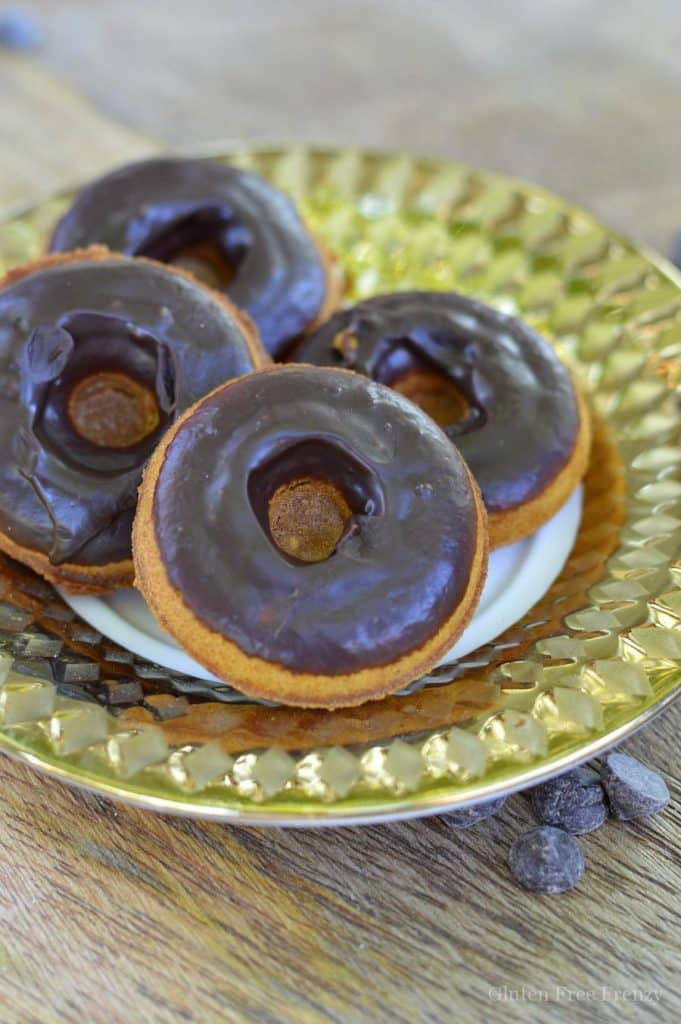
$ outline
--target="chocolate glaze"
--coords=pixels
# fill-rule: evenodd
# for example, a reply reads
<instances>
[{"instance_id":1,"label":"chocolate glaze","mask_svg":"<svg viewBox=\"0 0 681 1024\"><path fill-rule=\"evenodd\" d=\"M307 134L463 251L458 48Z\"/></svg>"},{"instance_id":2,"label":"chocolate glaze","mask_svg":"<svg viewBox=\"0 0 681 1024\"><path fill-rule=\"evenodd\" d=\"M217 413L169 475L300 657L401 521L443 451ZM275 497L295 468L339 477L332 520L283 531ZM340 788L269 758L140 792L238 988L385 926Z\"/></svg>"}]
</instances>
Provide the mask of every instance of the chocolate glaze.
<instances>
[{"instance_id":1,"label":"chocolate glaze","mask_svg":"<svg viewBox=\"0 0 681 1024\"><path fill-rule=\"evenodd\" d=\"M254 368L244 334L229 312L204 289L159 265L119 258L83 260L44 267L0 290L0 431L4 439L0 470L0 529L14 541L48 555L53 564L69 561L84 565L101 565L129 558L132 518L143 465L173 417L221 382ZM106 448L81 438L66 413L69 394L80 381L103 370L117 372L141 384L156 397L159 421L154 432L127 448Z\"/></svg>"},{"instance_id":2,"label":"chocolate glaze","mask_svg":"<svg viewBox=\"0 0 681 1024\"><path fill-rule=\"evenodd\" d=\"M434 424L409 401L359 376L311 367L285 367L254 374L208 397L182 425L168 448L157 482L153 510L156 537L169 582L182 593L184 603L205 625L229 638L244 652L300 672L340 674L389 663L426 642L453 613L467 589L479 534L473 492L461 457ZM341 488L353 513L334 552L326 560L307 564L283 554L270 538L266 514L267 500L281 483L309 476L327 480Z\"/></svg>"},{"instance_id":3,"label":"chocolate glaze","mask_svg":"<svg viewBox=\"0 0 681 1024\"><path fill-rule=\"evenodd\" d=\"M230 298L254 319L266 349L276 357L320 314L326 294L326 276L321 254L290 199L268 182L254 174L211 159L154 159L123 167L86 187L56 226L50 244L51 251L66 251L98 242L114 250L170 262L199 245L211 244L230 267L234 276L224 287Z\"/></svg>"},{"instance_id":4,"label":"chocolate glaze","mask_svg":"<svg viewBox=\"0 0 681 1024\"><path fill-rule=\"evenodd\" d=\"M445 433L454 441L477 479L488 511L501 512L527 502L541 493L567 463L575 447L579 426L578 408L570 375L549 344L527 325L457 293L407 292L373 297L335 315L296 348L292 361L349 368L391 386L412 371L431 370L448 377L464 396L470 408L463 419L444 427Z\"/></svg>"}]
</instances>

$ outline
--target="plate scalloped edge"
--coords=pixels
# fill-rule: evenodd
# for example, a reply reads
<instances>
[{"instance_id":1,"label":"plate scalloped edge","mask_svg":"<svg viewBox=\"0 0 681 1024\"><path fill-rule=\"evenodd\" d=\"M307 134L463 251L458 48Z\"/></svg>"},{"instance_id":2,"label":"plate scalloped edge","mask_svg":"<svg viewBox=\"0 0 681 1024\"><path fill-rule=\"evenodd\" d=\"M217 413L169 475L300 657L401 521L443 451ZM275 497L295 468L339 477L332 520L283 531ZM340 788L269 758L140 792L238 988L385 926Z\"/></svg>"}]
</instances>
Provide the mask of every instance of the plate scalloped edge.
<instances>
[{"instance_id":1,"label":"plate scalloped edge","mask_svg":"<svg viewBox=\"0 0 681 1024\"><path fill-rule=\"evenodd\" d=\"M681 352L681 296L677 276L581 211L530 185L442 161L358 151L275 146L237 149L230 158L267 175L298 198L314 229L344 255L358 298L397 281L400 287L458 287L525 318L550 336L575 367L599 416L607 416L626 466L626 512L617 547L587 590L588 601L565 616L559 633L537 640L528 651L493 670L496 679L512 681L498 710L453 726L359 748L319 746L292 754L273 745L230 756L215 742L171 750L160 726L132 727L112 717L100 706L62 697L47 678L17 673L10 666L19 633L3 631L0 669L8 674L0 692L0 747L61 777L155 809L274 824L353 821L421 813L493 797L583 760L626 736L674 698L681 681L681 576L677 560L681 544L681 417L675 403ZM63 196L26 210L0 226L0 261L8 266L38 256L47 231L68 200Z\"/></svg>"}]
</instances>

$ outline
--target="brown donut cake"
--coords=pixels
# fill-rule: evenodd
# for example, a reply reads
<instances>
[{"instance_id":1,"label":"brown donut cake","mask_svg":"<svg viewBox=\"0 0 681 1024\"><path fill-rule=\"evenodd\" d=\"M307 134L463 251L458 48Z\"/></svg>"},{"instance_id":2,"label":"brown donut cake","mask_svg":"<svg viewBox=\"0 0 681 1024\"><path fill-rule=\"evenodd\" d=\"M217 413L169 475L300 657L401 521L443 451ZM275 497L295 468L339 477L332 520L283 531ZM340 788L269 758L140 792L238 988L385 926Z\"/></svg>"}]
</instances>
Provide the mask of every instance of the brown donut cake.
<instances>
[{"instance_id":1,"label":"brown donut cake","mask_svg":"<svg viewBox=\"0 0 681 1024\"><path fill-rule=\"evenodd\" d=\"M533 532L560 509L586 471L590 444L590 420L586 405L569 372L548 342L523 322L457 293L424 292L398 292L369 299L339 313L299 344L291 358L297 362L349 368L397 390L427 411L462 452L480 488L488 513L491 548L509 544Z\"/></svg>"},{"instance_id":2,"label":"brown donut cake","mask_svg":"<svg viewBox=\"0 0 681 1024\"><path fill-rule=\"evenodd\" d=\"M0 283L0 428L4 439L0 463L0 549L28 565L53 582L79 592L96 592L132 582L131 531L137 490L145 462L174 417L221 382L269 362L252 324L223 298L180 271L146 260L113 255L102 247L51 257L11 272Z\"/></svg>"},{"instance_id":3,"label":"brown donut cake","mask_svg":"<svg viewBox=\"0 0 681 1024\"><path fill-rule=\"evenodd\" d=\"M125 254L145 256L184 267L221 291L252 317L264 345L274 358L281 358L293 340L331 314L341 295L341 276L333 258L311 235L291 200L272 184L253 173L213 159L157 158L125 166L86 186L56 226L50 244L51 251L67 251L97 242Z\"/></svg>"},{"instance_id":4,"label":"brown donut cake","mask_svg":"<svg viewBox=\"0 0 681 1024\"><path fill-rule=\"evenodd\" d=\"M248 694L300 706L333 707L355 705L391 692L430 669L461 635L477 604L486 573L487 541L484 509L476 486L461 456L430 418L399 394L345 370L281 365L229 382L198 402L169 430L151 458L141 488L133 536L136 582L162 626L203 666Z\"/></svg>"}]
</instances>

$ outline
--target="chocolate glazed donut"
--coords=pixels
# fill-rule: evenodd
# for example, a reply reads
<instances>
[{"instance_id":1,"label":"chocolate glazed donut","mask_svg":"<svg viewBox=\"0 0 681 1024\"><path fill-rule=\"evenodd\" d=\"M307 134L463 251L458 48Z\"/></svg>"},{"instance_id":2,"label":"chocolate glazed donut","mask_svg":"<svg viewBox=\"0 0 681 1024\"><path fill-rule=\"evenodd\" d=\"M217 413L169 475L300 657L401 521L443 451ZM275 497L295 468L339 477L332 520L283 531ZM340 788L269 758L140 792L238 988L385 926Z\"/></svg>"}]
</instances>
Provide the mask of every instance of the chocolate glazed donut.
<instances>
[{"instance_id":1,"label":"chocolate glazed donut","mask_svg":"<svg viewBox=\"0 0 681 1024\"><path fill-rule=\"evenodd\" d=\"M488 513L491 547L511 543L533 532L559 509L585 472L590 444L589 416L584 402L567 369L547 341L522 322L457 293L405 292L373 297L339 313L299 344L292 357L292 361L349 368L403 393L431 415L460 450L479 485Z\"/></svg>"},{"instance_id":2,"label":"chocolate glazed donut","mask_svg":"<svg viewBox=\"0 0 681 1024\"><path fill-rule=\"evenodd\" d=\"M134 529L136 581L163 627L204 666L249 694L305 706L331 707L356 704L392 691L430 668L463 631L478 601L486 570L487 547L484 511L478 491L460 455L431 420L404 398L353 373L313 367L285 366L266 369L225 385L195 405L165 436L145 472Z\"/></svg>"},{"instance_id":3,"label":"chocolate glazed donut","mask_svg":"<svg viewBox=\"0 0 681 1024\"><path fill-rule=\"evenodd\" d=\"M340 282L331 258L312 237L290 199L262 177L212 159L155 159L124 166L84 188L55 228L49 247L51 251L67 251L98 242L125 254L145 256L190 270L212 287L224 291L233 302L252 316L266 349L278 359L294 339L332 312L339 296Z\"/></svg>"},{"instance_id":4,"label":"chocolate glazed donut","mask_svg":"<svg viewBox=\"0 0 681 1024\"><path fill-rule=\"evenodd\" d=\"M219 383L269 362L249 321L222 298L179 271L148 261L115 256L98 247L86 251L46 258L38 264L13 271L0 284L0 429L5 440L0 463L0 548L54 581L79 592L94 592L132 582L131 531L137 492L144 464L165 431L179 413Z\"/></svg>"}]
</instances>

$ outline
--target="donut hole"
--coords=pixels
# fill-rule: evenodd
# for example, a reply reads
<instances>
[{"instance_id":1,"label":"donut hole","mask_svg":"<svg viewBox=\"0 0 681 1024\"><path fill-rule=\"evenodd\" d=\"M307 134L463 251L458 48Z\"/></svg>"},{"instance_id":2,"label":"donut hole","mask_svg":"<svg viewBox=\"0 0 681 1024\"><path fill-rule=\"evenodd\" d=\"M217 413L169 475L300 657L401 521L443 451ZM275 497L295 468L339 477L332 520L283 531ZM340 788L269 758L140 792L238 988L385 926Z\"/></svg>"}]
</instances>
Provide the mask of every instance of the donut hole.
<instances>
[{"instance_id":1,"label":"donut hole","mask_svg":"<svg viewBox=\"0 0 681 1024\"><path fill-rule=\"evenodd\" d=\"M451 379L437 371L423 370L414 370L397 380L391 385L393 389L416 404L441 427L446 427L465 419L470 412L470 403Z\"/></svg>"},{"instance_id":2,"label":"donut hole","mask_svg":"<svg viewBox=\"0 0 681 1024\"><path fill-rule=\"evenodd\" d=\"M231 209L215 204L168 203L145 207L130 224L128 230L128 250L137 256L145 256L185 270L210 287L224 289L233 281L252 246L252 235L248 227L237 218Z\"/></svg>"},{"instance_id":3,"label":"donut hole","mask_svg":"<svg viewBox=\"0 0 681 1024\"><path fill-rule=\"evenodd\" d=\"M333 556L344 539L353 535L353 524L360 522L362 517L382 514L385 505L382 489L373 471L340 445L328 440L310 439L291 444L252 469L248 481L248 495L254 513L267 537L285 559L295 564L309 564L322 562Z\"/></svg>"},{"instance_id":4,"label":"donut hole","mask_svg":"<svg viewBox=\"0 0 681 1024\"><path fill-rule=\"evenodd\" d=\"M421 353L409 342L394 344L379 361L373 375L378 382L387 385L417 405L439 425L444 428L461 423L470 416L472 409L471 403L454 379L429 358Z\"/></svg>"},{"instance_id":5,"label":"donut hole","mask_svg":"<svg viewBox=\"0 0 681 1024\"><path fill-rule=\"evenodd\" d=\"M96 446L106 448L127 448L137 444L146 438L159 427L160 417L156 396L140 382L123 373L117 372L101 372L86 377L77 382L71 390L67 404L68 415L74 430L82 439Z\"/></svg>"},{"instance_id":6,"label":"donut hole","mask_svg":"<svg viewBox=\"0 0 681 1024\"><path fill-rule=\"evenodd\" d=\"M166 262L193 275L197 280L211 288L224 289L233 281L237 271L236 264L227 260L224 252L217 243L206 241L202 241L185 247L174 257Z\"/></svg>"},{"instance_id":7,"label":"donut hole","mask_svg":"<svg viewBox=\"0 0 681 1024\"><path fill-rule=\"evenodd\" d=\"M343 493L339 488L327 481L308 478L303 478L280 485L268 502L268 523L270 536L276 545L284 554L306 562L320 562L331 556L344 532L346 524L352 513Z\"/></svg>"},{"instance_id":8,"label":"donut hole","mask_svg":"<svg viewBox=\"0 0 681 1024\"><path fill-rule=\"evenodd\" d=\"M24 354L23 400L32 417L32 430L44 453L79 472L85 471L107 477L140 470L175 414L175 365L171 353L152 333L116 315L75 310L63 316L56 324L34 333Z\"/></svg>"}]
</instances>

